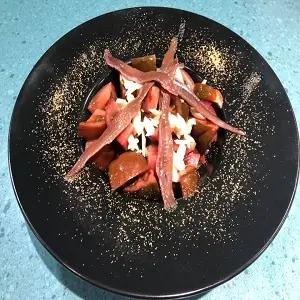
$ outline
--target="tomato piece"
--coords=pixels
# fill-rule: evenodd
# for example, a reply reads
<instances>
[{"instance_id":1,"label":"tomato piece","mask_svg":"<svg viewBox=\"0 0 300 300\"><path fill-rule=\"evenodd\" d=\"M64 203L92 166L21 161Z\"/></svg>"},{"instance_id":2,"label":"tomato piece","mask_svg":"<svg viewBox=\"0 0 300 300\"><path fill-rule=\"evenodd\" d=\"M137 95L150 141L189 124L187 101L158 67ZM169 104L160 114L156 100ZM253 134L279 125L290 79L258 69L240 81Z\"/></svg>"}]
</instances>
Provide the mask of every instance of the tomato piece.
<instances>
[{"instance_id":1,"label":"tomato piece","mask_svg":"<svg viewBox=\"0 0 300 300\"><path fill-rule=\"evenodd\" d=\"M156 57L153 53L153 55L144 56L144 57L133 58L131 61L131 65L135 68L141 71L145 72L152 71L156 71Z\"/></svg>"},{"instance_id":2,"label":"tomato piece","mask_svg":"<svg viewBox=\"0 0 300 300\"><path fill-rule=\"evenodd\" d=\"M149 169L156 171L156 164L158 152L158 146L152 144L147 147L147 155L148 165Z\"/></svg>"},{"instance_id":3,"label":"tomato piece","mask_svg":"<svg viewBox=\"0 0 300 300\"><path fill-rule=\"evenodd\" d=\"M183 198L185 198L185 199L192 196L197 190L198 186L199 188L200 180L200 176L196 168L192 167L187 167L184 174L180 176L180 184Z\"/></svg>"},{"instance_id":4,"label":"tomato piece","mask_svg":"<svg viewBox=\"0 0 300 300\"><path fill-rule=\"evenodd\" d=\"M149 112L150 109L157 109L160 92L160 89L156 86L152 86L152 87L149 91L143 103L143 105L142 107L145 112Z\"/></svg>"},{"instance_id":5,"label":"tomato piece","mask_svg":"<svg viewBox=\"0 0 300 300\"><path fill-rule=\"evenodd\" d=\"M198 137L203 134L203 133L207 131L211 131L215 132L217 131L219 127L213 123L205 119L205 120L196 119L196 123L193 127L192 130L192 136L194 137Z\"/></svg>"},{"instance_id":6,"label":"tomato piece","mask_svg":"<svg viewBox=\"0 0 300 300\"><path fill-rule=\"evenodd\" d=\"M110 82L109 83L102 87L93 97L89 105L88 106L88 110L92 113L97 109L104 109L109 100L111 99L115 100L117 97L116 98L116 93L114 85Z\"/></svg>"},{"instance_id":7,"label":"tomato piece","mask_svg":"<svg viewBox=\"0 0 300 300\"><path fill-rule=\"evenodd\" d=\"M110 163L114 158L115 156L115 152L112 145L106 145L96 154L91 158L91 161L101 170L107 170L108 167ZM92 141L88 141L85 146L85 150L86 149L91 146L91 145L94 141L93 139Z\"/></svg>"},{"instance_id":8,"label":"tomato piece","mask_svg":"<svg viewBox=\"0 0 300 300\"><path fill-rule=\"evenodd\" d=\"M138 178L135 182L128 186L124 188L125 193L126 192L132 193L139 192L143 196L148 196L148 197L154 194L158 194L159 190L159 187L156 178L154 174L154 170L150 170Z\"/></svg>"},{"instance_id":9,"label":"tomato piece","mask_svg":"<svg viewBox=\"0 0 300 300\"><path fill-rule=\"evenodd\" d=\"M78 132L79 136L84 138L88 140L95 139L99 137L102 134L106 127L106 123L104 119L105 117L105 111L104 111L100 109L96 109L93 113L88 119L87 121L79 123Z\"/></svg>"},{"instance_id":10,"label":"tomato piece","mask_svg":"<svg viewBox=\"0 0 300 300\"><path fill-rule=\"evenodd\" d=\"M176 113L178 113L187 121L189 117L190 108L188 104L183 100L177 97L175 101Z\"/></svg>"},{"instance_id":11,"label":"tomato piece","mask_svg":"<svg viewBox=\"0 0 300 300\"><path fill-rule=\"evenodd\" d=\"M92 114L86 121L87 122L98 122L103 121L105 120L105 116L106 112L105 111L100 109L96 109Z\"/></svg>"},{"instance_id":12,"label":"tomato piece","mask_svg":"<svg viewBox=\"0 0 300 300\"><path fill-rule=\"evenodd\" d=\"M106 125L105 121L95 122L89 122L85 121L87 122L80 122L79 125L78 132L79 136L85 138L86 140L90 140L98 138L103 132L105 130L106 126Z\"/></svg>"},{"instance_id":13,"label":"tomato piece","mask_svg":"<svg viewBox=\"0 0 300 300\"><path fill-rule=\"evenodd\" d=\"M199 98L202 100L206 100L217 104L221 109L223 105L223 97L220 91L206 84L198 83L196 83L194 88L194 92L197 96Z\"/></svg>"},{"instance_id":14,"label":"tomato piece","mask_svg":"<svg viewBox=\"0 0 300 300\"><path fill-rule=\"evenodd\" d=\"M147 161L142 155L135 152L124 152L116 159L111 162L109 166L108 171L110 183L112 190L116 190L118 188L122 186L127 182L137 176L147 171L148 169Z\"/></svg>"},{"instance_id":15,"label":"tomato piece","mask_svg":"<svg viewBox=\"0 0 300 300\"><path fill-rule=\"evenodd\" d=\"M120 111L120 109L115 100L110 99L108 103L107 102L106 111L105 119L107 124L110 124L111 120L112 120L116 113Z\"/></svg>"},{"instance_id":16,"label":"tomato piece","mask_svg":"<svg viewBox=\"0 0 300 300\"><path fill-rule=\"evenodd\" d=\"M130 123L126 128L125 130L120 133L120 134L116 139L121 146L125 149L129 148L128 147L128 139L131 134L133 134L134 128L132 124Z\"/></svg>"},{"instance_id":17,"label":"tomato piece","mask_svg":"<svg viewBox=\"0 0 300 300\"><path fill-rule=\"evenodd\" d=\"M207 131L201 135L196 141L199 152L205 154L206 150L209 149L210 145L217 140L217 132L211 131Z\"/></svg>"},{"instance_id":18,"label":"tomato piece","mask_svg":"<svg viewBox=\"0 0 300 300\"><path fill-rule=\"evenodd\" d=\"M206 150L210 147L211 143L216 141L217 139L218 126L207 120L200 120L196 119L196 125L194 125L192 131L192 135L194 138L196 142L198 150L199 150L200 154L205 154Z\"/></svg>"}]
</instances>

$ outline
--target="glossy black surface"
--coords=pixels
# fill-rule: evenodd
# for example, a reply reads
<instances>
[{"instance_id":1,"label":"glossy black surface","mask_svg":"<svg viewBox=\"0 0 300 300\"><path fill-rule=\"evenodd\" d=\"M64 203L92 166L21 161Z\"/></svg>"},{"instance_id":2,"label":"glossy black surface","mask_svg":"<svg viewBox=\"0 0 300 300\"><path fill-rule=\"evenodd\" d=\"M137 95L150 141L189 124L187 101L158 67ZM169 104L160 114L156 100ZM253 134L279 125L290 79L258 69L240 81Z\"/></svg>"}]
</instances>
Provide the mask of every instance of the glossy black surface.
<instances>
[{"instance_id":1,"label":"glossy black surface","mask_svg":"<svg viewBox=\"0 0 300 300\"><path fill-rule=\"evenodd\" d=\"M295 121L289 100L279 80L263 58L248 44L238 36L218 23L198 15L183 11L165 8L138 8L114 12L101 16L79 26L63 37L48 50L29 75L20 93L12 116L9 140L9 157L12 179L18 201L28 223L43 245L64 265L78 275L100 287L124 294L142 297L162 298L186 296L206 291L238 274L259 256L276 234L286 216L292 200L298 173L298 135ZM166 49L170 37L177 34L181 23L179 59L212 83L220 87L226 99L224 110L226 118L230 123L243 107L239 105L245 95L239 87L244 86L249 74L259 74L260 81L257 88L250 92L251 108L244 108L244 118L250 117L246 129L249 139L260 142L259 152L249 148L249 172L254 174L244 183L246 196L235 204L228 214L228 219L234 220L234 238L223 238L221 243L205 232L199 235L191 223L173 228L168 225L180 223L181 213L189 204L181 201L178 211L172 216L167 216L160 208L159 203L149 204L148 209L153 209L157 215L145 212L144 203L114 195L104 192L104 186L99 180L99 191L103 190L103 195L91 195L91 199L85 202L79 201L82 193L90 193L90 190L69 193L70 186L64 182L63 177L43 154L43 150L54 151L41 147L52 134L48 130L58 131L63 128L48 129L40 121L48 116L41 114L41 107L47 107L53 87L63 81L63 77L72 67L72 59L88 51L87 47L93 44L100 58L107 44L116 56L126 60L132 57L154 53L161 56ZM210 71L198 66L185 56L187 52L192 57L195 35L198 42L213 43L221 52L228 53L234 62L233 56L241 63L231 64L232 81L214 79ZM146 233L155 232L151 222L156 222L158 214L169 221L160 222L162 238L152 236L153 242L157 247L151 254L148 250L149 240L145 245L132 234L126 243L140 246L138 251L122 251L117 237L122 225L122 211L128 212L129 201L136 201L132 205L137 208L136 217ZM92 71L82 78L84 84L77 103L63 123L68 126L67 135L77 157L80 153L80 143L76 131L76 124L82 115L84 104L96 82L105 78L110 71L101 64L98 69ZM206 203L195 204L200 213L193 212L194 224L201 222ZM261 121L251 122L251 114L262 112ZM102 175L91 169L91 177L96 183ZM183 232L194 232L196 237L184 238ZM225 231L230 232L232 223L224 222ZM119 41L124 46L113 48L112 41ZM229 201L229 196L221 195L221 202ZM74 162L74 156L67 163L69 168ZM200 198L189 200L194 203ZM227 144L231 140L227 134ZM236 158L232 152L232 162Z\"/></svg>"}]
</instances>

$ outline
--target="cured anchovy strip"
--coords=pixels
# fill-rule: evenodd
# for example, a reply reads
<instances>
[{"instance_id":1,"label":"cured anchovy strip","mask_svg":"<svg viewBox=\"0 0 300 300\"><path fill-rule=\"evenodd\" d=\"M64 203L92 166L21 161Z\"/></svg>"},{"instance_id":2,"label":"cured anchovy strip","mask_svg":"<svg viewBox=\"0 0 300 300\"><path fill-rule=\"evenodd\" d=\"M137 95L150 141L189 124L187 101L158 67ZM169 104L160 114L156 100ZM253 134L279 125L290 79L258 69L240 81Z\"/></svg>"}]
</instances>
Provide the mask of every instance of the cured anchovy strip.
<instances>
[{"instance_id":1,"label":"cured anchovy strip","mask_svg":"<svg viewBox=\"0 0 300 300\"><path fill-rule=\"evenodd\" d=\"M160 97L160 111L161 113L159 125L159 133L158 154L156 164L156 172L158 177L165 210L171 211L175 209L177 205L176 199L175 199L172 186L172 179L173 157L173 147L172 134L169 122L169 115L170 97L167 93L162 93L162 97Z\"/></svg>"},{"instance_id":2,"label":"cured anchovy strip","mask_svg":"<svg viewBox=\"0 0 300 300\"><path fill-rule=\"evenodd\" d=\"M220 127L239 135L245 135L245 132L228 124L207 110L205 106L202 104L200 99L184 84L177 81L173 81L172 77L164 72L160 71L155 71L143 72L138 70L134 68L122 61L112 56L109 50L105 50L104 58L107 64L113 68L119 71L124 77L128 79L139 83L143 83L153 81L160 83L162 87L170 93L174 95L179 96L183 99L190 105L193 107L206 118L212 122Z\"/></svg>"},{"instance_id":3,"label":"cured anchovy strip","mask_svg":"<svg viewBox=\"0 0 300 300\"><path fill-rule=\"evenodd\" d=\"M99 151L106 145L112 143L117 136L129 125L131 121L137 114L141 108L141 104L143 100L146 96L149 90L152 86L154 82L149 82L142 86L139 92L137 97L132 101L122 110L117 113L112 120L108 126L99 138L89 147L82 153L80 157L76 163L64 178L70 182L80 171L85 165L89 159Z\"/></svg>"}]
</instances>

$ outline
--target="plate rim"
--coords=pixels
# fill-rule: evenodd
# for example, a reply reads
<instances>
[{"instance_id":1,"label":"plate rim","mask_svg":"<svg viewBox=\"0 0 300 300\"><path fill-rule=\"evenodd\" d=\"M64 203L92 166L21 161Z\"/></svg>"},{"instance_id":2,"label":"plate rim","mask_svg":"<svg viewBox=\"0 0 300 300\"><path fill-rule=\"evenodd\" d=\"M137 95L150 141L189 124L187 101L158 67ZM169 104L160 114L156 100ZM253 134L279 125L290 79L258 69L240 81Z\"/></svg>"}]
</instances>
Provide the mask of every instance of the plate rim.
<instances>
[{"instance_id":1,"label":"plate rim","mask_svg":"<svg viewBox=\"0 0 300 300\"><path fill-rule=\"evenodd\" d=\"M287 218L294 200L298 185L299 176L300 156L299 154L300 150L299 131L296 117L290 100L280 80L266 59L246 40L237 33L226 26L214 20L207 17L191 11L165 6L136 6L110 11L87 20L71 29L54 42L42 55L34 65L24 81L17 97L11 114L7 140L8 162L9 176L18 205L27 224L37 239L52 257L59 262L61 266L65 268L79 278L98 288L121 295L144 299L180 299L205 293L226 282L238 275L260 257L263 252L267 249L279 232ZM13 121L15 113L21 97L29 80L45 57L54 47L71 33L91 22L94 22L96 19L116 13L128 12L131 10L154 10L165 9L180 12L202 18L208 21L224 28L232 34L236 36L244 42L255 53L259 56L268 67L278 81L291 109L292 118L295 125L297 148L297 170L292 194L287 208L280 222L270 237L264 245L258 252L239 268L229 274L220 280L203 288L193 290L188 292L160 295L155 295L138 293L126 291L122 289L112 287L89 278L78 271L60 258L58 254L47 244L34 227L27 215L23 207L15 185L13 172L11 162L11 145Z\"/></svg>"}]
</instances>

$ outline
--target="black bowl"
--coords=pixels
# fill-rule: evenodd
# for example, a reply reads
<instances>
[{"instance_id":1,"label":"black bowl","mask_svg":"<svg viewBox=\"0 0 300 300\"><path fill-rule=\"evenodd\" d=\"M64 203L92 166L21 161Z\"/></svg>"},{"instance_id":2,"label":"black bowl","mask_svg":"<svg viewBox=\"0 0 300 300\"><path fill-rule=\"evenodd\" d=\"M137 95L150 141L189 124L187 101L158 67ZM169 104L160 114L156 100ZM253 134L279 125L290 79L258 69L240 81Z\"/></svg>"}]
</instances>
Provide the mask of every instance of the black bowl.
<instances>
[{"instance_id":1,"label":"black bowl","mask_svg":"<svg viewBox=\"0 0 300 300\"><path fill-rule=\"evenodd\" d=\"M296 124L289 100L279 80L264 59L243 39L218 23L193 13L167 8L133 8L109 13L89 21L71 31L54 44L37 63L28 77L20 93L12 115L9 139L9 158L12 182L22 211L32 230L53 256L74 273L100 287L122 294L146 298L162 298L187 296L206 291L228 280L243 270L265 250L280 228L292 202L298 174L298 137ZM138 201L117 193L111 193L105 175L88 165L77 181L71 184L64 181L63 177L80 155L80 144L76 128L86 100L97 83L108 76L110 71L104 64L102 57L104 48L110 48L114 55L125 60L138 56L155 53L161 57L167 48L171 37L179 35L178 60L220 89L225 96L224 112L228 122L246 130L247 136L243 138L226 133L222 151L222 159L214 175L206 180L197 195L188 201L182 202L174 213L168 214L162 208L161 203Z\"/></svg>"}]
</instances>

